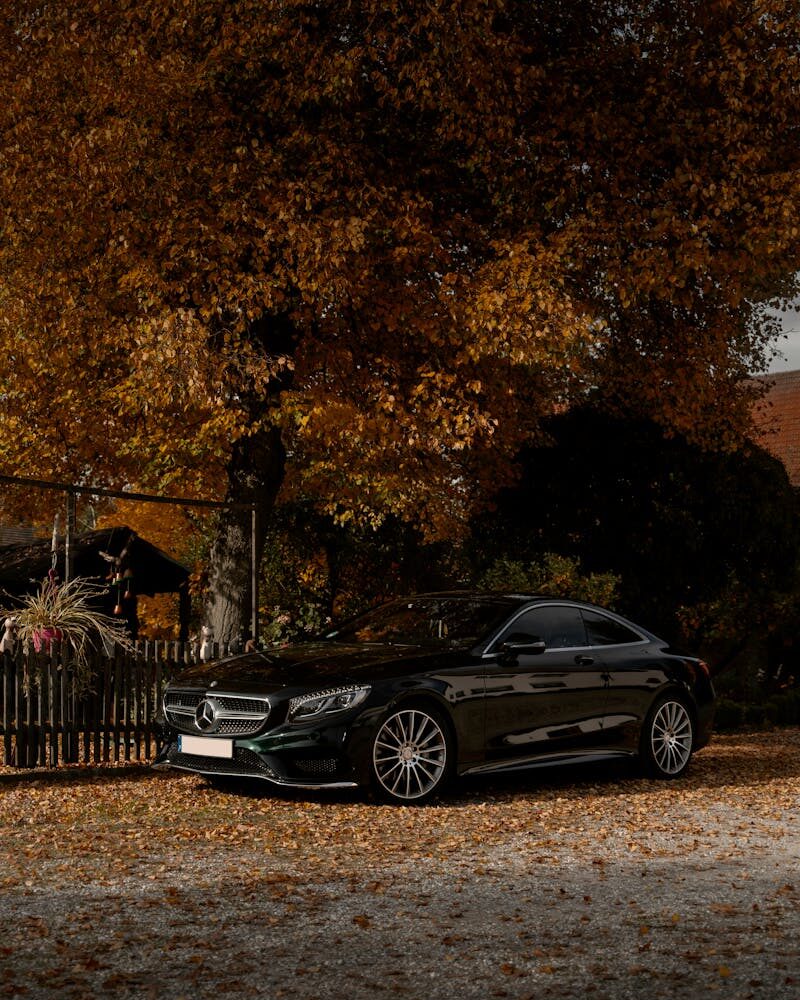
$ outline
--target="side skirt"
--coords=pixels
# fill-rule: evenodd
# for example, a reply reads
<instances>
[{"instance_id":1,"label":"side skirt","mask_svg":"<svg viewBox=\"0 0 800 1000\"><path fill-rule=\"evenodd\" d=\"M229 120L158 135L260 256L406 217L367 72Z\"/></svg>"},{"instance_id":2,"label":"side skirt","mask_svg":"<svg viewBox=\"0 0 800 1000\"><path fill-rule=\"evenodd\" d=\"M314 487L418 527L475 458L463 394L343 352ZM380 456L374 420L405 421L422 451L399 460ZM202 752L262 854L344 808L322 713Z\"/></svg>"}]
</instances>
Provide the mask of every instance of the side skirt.
<instances>
[{"instance_id":1,"label":"side skirt","mask_svg":"<svg viewBox=\"0 0 800 1000\"><path fill-rule=\"evenodd\" d=\"M586 752L576 751L569 753L562 753L549 756L515 760L511 762L494 762L477 765L460 772L462 775L485 774L503 772L511 772L550 767L555 765L580 763L599 762L613 760L634 758L638 756L637 752L622 750L598 752Z\"/></svg>"}]
</instances>

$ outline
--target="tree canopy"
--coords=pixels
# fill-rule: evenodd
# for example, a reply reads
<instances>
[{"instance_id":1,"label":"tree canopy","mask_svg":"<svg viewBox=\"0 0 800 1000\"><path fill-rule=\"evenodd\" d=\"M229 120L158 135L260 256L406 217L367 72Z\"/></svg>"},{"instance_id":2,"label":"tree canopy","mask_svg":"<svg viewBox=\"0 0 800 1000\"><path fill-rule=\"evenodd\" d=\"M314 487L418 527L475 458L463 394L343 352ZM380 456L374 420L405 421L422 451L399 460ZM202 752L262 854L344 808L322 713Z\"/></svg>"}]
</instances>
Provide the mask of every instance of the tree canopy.
<instances>
[{"instance_id":1,"label":"tree canopy","mask_svg":"<svg viewBox=\"0 0 800 1000\"><path fill-rule=\"evenodd\" d=\"M747 372L764 366L771 331L759 318L758 303L791 292L799 256L800 11L795 0L645 3L503 0L170 0L18 0L0 13L0 337L10 369L0 402L0 456L9 470L200 493L256 503L267 513L279 495L309 496L341 520L411 515L432 535L448 534L479 497L509 479L512 456L549 413L595 387L615 407L650 413L664 425L691 434L729 440L747 410ZM241 626L246 581L247 524L234 515L224 520L212 557L212 607L219 639Z\"/></svg>"}]
</instances>

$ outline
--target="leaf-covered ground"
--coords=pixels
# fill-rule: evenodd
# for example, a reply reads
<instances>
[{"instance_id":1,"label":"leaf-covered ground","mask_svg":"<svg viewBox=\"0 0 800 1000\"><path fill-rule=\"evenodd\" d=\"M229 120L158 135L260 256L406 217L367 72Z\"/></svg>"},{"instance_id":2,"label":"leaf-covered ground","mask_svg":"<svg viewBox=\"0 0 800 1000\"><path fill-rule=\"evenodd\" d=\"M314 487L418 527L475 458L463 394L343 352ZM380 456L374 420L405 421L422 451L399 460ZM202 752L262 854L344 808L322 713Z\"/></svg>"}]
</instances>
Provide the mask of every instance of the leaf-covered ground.
<instances>
[{"instance_id":1,"label":"leaf-covered ground","mask_svg":"<svg viewBox=\"0 0 800 1000\"><path fill-rule=\"evenodd\" d=\"M571 771L459 784L440 805L415 809L373 805L357 795L219 792L193 776L157 774L141 767L33 773L0 772L0 996L41 998L170 997L354 998L395 995L416 998L664 997L797 998L800 994L800 731L787 731L721 737L696 757L687 777L675 783L646 782L628 768Z\"/></svg>"}]
</instances>

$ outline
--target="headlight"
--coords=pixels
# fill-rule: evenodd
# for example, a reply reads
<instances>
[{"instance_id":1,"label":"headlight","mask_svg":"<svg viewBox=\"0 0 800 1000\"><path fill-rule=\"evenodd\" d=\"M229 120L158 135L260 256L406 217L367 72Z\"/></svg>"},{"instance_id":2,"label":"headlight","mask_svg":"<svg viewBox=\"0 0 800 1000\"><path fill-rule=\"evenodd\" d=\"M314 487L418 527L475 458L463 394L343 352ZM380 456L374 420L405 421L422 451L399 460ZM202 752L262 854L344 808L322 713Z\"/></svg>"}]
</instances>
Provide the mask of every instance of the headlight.
<instances>
[{"instance_id":1,"label":"headlight","mask_svg":"<svg viewBox=\"0 0 800 1000\"><path fill-rule=\"evenodd\" d=\"M295 697L290 700L287 716L288 721L304 721L347 710L355 707L364 701L371 690L370 686L344 686Z\"/></svg>"}]
</instances>

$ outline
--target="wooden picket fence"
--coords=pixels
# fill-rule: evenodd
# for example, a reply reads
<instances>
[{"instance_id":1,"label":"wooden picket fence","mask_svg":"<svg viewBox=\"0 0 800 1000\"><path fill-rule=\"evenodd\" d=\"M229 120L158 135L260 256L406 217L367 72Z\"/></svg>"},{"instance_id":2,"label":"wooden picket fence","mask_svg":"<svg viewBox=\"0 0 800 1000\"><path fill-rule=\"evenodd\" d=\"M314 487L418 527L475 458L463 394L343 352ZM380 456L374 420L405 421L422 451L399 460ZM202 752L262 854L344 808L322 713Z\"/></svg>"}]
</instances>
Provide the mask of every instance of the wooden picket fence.
<instances>
[{"instance_id":1,"label":"wooden picket fence","mask_svg":"<svg viewBox=\"0 0 800 1000\"><path fill-rule=\"evenodd\" d=\"M3 764L20 768L51 767L67 764L89 764L152 760L159 747L159 732L156 722L165 685L173 675L199 659L198 644L146 640L136 644L135 652L116 651L112 657L98 653L91 658L88 682L79 686L69 652L54 645L48 654L25 652L19 644L14 656L6 652L0 655L0 745ZM237 651L234 645L214 646L214 657Z\"/></svg>"}]
</instances>

